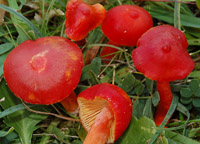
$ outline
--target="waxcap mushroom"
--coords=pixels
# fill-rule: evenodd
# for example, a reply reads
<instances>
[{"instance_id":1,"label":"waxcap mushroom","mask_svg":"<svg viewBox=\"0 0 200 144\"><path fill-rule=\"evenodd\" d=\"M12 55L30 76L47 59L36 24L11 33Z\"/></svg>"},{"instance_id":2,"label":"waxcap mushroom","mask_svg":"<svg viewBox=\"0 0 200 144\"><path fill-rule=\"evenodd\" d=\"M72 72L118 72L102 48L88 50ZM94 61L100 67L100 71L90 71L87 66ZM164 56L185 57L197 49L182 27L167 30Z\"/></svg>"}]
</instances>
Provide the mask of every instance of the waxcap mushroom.
<instances>
[{"instance_id":1,"label":"waxcap mushroom","mask_svg":"<svg viewBox=\"0 0 200 144\"><path fill-rule=\"evenodd\" d=\"M120 137L127 127L131 119L132 113L132 103L128 95L122 89L117 86L111 84L105 83L101 83L103 84L98 84L87 89L81 92L78 96L77 101L78 99L79 109L80 107L79 114L80 118L83 125L86 130L89 131L95 119L104 107L109 106L111 109L113 113L114 117L114 121L111 126L110 133L109 137L107 142L113 142Z\"/></svg>"},{"instance_id":2,"label":"waxcap mushroom","mask_svg":"<svg viewBox=\"0 0 200 144\"><path fill-rule=\"evenodd\" d=\"M45 37L39 38L34 41L28 40L22 43L12 50L7 57L5 61L3 70L5 79L9 87L14 94L18 97L29 103L36 104L52 104L60 101L69 95L76 87L80 79L81 74L82 70L82 64L83 62L82 57L82 53L79 47L68 39L56 36L49 37Z\"/></svg>"},{"instance_id":3,"label":"waxcap mushroom","mask_svg":"<svg viewBox=\"0 0 200 144\"><path fill-rule=\"evenodd\" d=\"M145 32L153 26L153 21L151 16L146 10L141 7L134 5L122 5L114 7L107 11L106 16L101 26L103 32L108 38L110 40L116 44L118 45L131 46L135 46L137 41L144 32Z\"/></svg>"},{"instance_id":4,"label":"waxcap mushroom","mask_svg":"<svg viewBox=\"0 0 200 144\"><path fill-rule=\"evenodd\" d=\"M81 0L71 0L67 3L66 10L66 15L65 13L66 20L65 25L66 29L65 32L68 38L69 38L75 41L79 41L83 39L87 36L89 32L99 26L102 22L105 17L106 13L106 12L103 6L100 4L89 5L84 2Z\"/></svg>"},{"instance_id":5,"label":"waxcap mushroom","mask_svg":"<svg viewBox=\"0 0 200 144\"><path fill-rule=\"evenodd\" d=\"M162 81L172 81L185 78L193 69L194 67L194 63L190 57L187 51L188 43L184 33L170 25L161 25L163 26L159 26L152 28L143 34L137 43L137 48L132 52L132 56L135 67L147 77L153 80Z\"/></svg>"},{"instance_id":6,"label":"waxcap mushroom","mask_svg":"<svg viewBox=\"0 0 200 144\"><path fill-rule=\"evenodd\" d=\"M160 100L155 113L154 120L157 126L160 126L166 115L169 109L172 102L173 96L170 86L169 82L175 80L184 78L192 71L194 67L194 63L190 57L187 51L188 44L185 35L179 30L171 26L167 25L163 25L152 28L143 34L137 43L137 47L132 53L132 57L135 67L147 77L153 80L157 80L157 91L159 92Z\"/></svg>"}]
</instances>

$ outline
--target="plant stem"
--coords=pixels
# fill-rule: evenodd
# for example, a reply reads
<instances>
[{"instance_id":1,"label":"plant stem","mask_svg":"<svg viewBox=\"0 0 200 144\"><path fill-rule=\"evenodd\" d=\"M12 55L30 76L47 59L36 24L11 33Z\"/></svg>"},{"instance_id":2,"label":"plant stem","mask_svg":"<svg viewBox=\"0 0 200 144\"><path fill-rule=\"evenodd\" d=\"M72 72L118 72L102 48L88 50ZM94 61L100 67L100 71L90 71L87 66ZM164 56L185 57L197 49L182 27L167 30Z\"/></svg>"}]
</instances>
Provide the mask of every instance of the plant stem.
<instances>
[{"instance_id":1,"label":"plant stem","mask_svg":"<svg viewBox=\"0 0 200 144\"><path fill-rule=\"evenodd\" d=\"M181 3L178 2L178 0L175 0L174 11L174 27L179 29L180 30L181 30L181 26L180 15L180 9Z\"/></svg>"}]
</instances>

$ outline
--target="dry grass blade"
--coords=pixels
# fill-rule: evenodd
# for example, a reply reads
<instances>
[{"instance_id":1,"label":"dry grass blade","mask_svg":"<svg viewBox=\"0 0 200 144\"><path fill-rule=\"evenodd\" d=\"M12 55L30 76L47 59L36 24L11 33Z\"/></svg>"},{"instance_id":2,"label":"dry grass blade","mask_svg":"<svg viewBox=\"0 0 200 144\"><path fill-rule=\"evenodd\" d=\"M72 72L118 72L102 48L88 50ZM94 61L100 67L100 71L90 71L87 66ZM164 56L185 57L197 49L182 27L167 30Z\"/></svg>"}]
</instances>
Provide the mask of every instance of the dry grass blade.
<instances>
[{"instance_id":1,"label":"dry grass blade","mask_svg":"<svg viewBox=\"0 0 200 144\"><path fill-rule=\"evenodd\" d=\"M101 46L93 46L95 47L91 47L91 48L87 50L85 60L85 65L90 64L92 60L96 57L99 51L100 47ZM99 44L100 43L101 44L105 38L104 35L100 40Z\"/></svg>"},{"instance_id":2,"label":"dry grass blade","mask_svg":"<svg viewBox=\"0 0 200 144\"><path fill-rule=\"evenodd\" d=\"M80 120L79 119L75 119L70 117L68 117L61 115L56 114L47 112L38 111L31 109L22 101L23 104L28 111L39 114L46 115L51 115L61 119L72 121L76 121L79 122Z\"/></svg>"},{"instance_id":3,"label":"dry grass blade","mask_svg":"<svg viewBox=\"0 0 200 144\"><path fill-rule=\"evenodd\" d=\"M2 25L4 20L2 19L4 19L5 11L6 10L0 9L0 27ZM0 0L0 4L7 5L8 5L8 4L7 0Z\"/></svg>"}]
</instances>

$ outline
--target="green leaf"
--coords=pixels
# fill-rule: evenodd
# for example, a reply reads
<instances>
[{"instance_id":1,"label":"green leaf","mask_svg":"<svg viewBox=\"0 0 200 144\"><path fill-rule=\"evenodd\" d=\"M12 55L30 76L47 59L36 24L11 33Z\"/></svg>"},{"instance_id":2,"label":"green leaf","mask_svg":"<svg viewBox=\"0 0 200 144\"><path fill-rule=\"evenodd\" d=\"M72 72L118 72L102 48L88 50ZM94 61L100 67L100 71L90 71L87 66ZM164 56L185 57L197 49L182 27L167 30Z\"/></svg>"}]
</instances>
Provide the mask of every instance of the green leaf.
<instances>
[{"instance_id":1,"label":"green leaf","mask_svg":"<svg viewBox=\"0 0 200 144\"><path fill-rule=\"evenodd\" d=\"M14 139L18 138L18 136L13 130L12 132L8 134L4 137L0 138L0 143L3 144L9 144L13 143ZM11 127L10 129L12 129Z\"/></svg>"},{"instance_id":2,"label":"green leaf","mask_svg":"<svg viewBox=\"0 0 200 144\"><path fill-rule=\"evenodd\" d=\"M155 107L157 106L160 100L159 92L158 91L154 91L156 92L154 93L152 98L152 102Z\"/></svg>"},{"instance_id":3,"label":"green leaf","mask_svg":"<svg viewBox=\"0 0 200 144\"><path fill-rule=\"evenodd\" d=\"M136 93L138 96L142 94L144 90L144 84L143 84L138 80L136 80L134 85L134 89Z\"/></svg>"},{"instance_id":4,"label":"green leaf","mask_svg":"<svg viewBox=\"0 0 200 144\"><path fill-rule=\"evenodd\" d=\"M93 59L89 67L91 67L89 69L91 70L98 76L101 70L101 58L99 57L97 57Z\"/></svg>"},{"instance_id":5,"label":"green leaf","mask_svg":"<svg viewBox=\"0 0 200 144\"><path fill-rule=\"evenodd\" d=\"M180 92L180 93L182 97L190 99L193 93L192 92L190 88L182 88Z\"/></svg>"},{"instance_id":6,"label":"green leaf","mask_svg":"<svg viewBox=\"0 0 200 144\"><path fill-rule=\"evenodd\" d=\"M130 73L128 73L124 79L122 83L122 89L127 92L130 92L132 89L134 85L135 79L135 77Z\"/></svg>"},{"instance_id":7,"label":"green leaf","mask_svg":"<svg viewBox=\"0 0 200 144\"><path fill-rule=\"evenodd\" d=\"M13 48L13 44L11 43L4 43L6 44L1 44L0 47L0 55L5 54L3 53L7 52Z\"/></svg>"},{"instance_id":8,"label":"green leaf","mask_svg":"<svg viewBox=\"0 0 200 144\"><path fill-rule=\"evenodd\" d=\"M15 129L12 127L7 131L1 131L0 129L0 137L4 137L13 131Z\"/></svg>"},{"instance_id":9,"label":"green leaf","mask_svg":"<svg viewBox=\"0 0 200 144\"><path fill-rule=\"evenodd\" d=\"M6 11L7 11L12 14L16 16L17 17L18 17L28 25L34 32L37 37L42 37L42 35L35 25L31 22L25 17L21 14L17 12L15 12L17 11L7 6L0 4L0 8L5 10Z\"/></svg>"},{"instance_id":10,"label":"green leaf","mask_svg":"<svg viewBox=\"0 0 200 144\"><path fill-rule=\"evenodd\" d=\"M151 119L152 115L152 102L150 97L147 101L146 99L146 103L143 110L143 116L150 117Z\"/></svg>"},{"instance_id":11,"label":"green leaf","mask_svg":"<svg viewBox=\"0 0 200 144\"><path fill-rule=\"evenodd\" d=\"M191 77L200 78L200 71L194 71L190 73L189 77Z\"/></svg>"},{"instance_id":12,"label":"green leaf","mask_svg":"<svg viewBox=\"0 0 200 144\"><path fill-rule=\"evenodd\" d=\"M153 17L160 20L164 21L171 24L174 24L174 19L173 12L167 10L161 7L154 5L152 5L147 8L149 9L147 9L152 16ZM183 14L180 15L181 25L184 26L196 28L200 28L199 22L200 24L200 18L198 18L194 16Z\"/></svg>"},{"instance_id":13,"label":"green leaf","mask_svg":"<svg viewBox=\"0 0 200 144\"><path fill-rule=\"evenodd\" d=\"M93 71L89 70L88 73L88 81L90 85L94 85L99 84L101 83L96 75Z\"/></svg>"},{"instance_id":14,"label":"green leaf","mask_svg":"<svg viewBox=\"0 0 200 144\"><path fill-rule=\"evenodd\" d=\"M200 128L199 127L197 128L192 128L189 132L188 136L191 138L194 137L195 139L196 135L198 135Z\"/></svg>"},{"instance_id":15,"label":"green leaf","mask_svg":"<svg viewBox=\"0 0 200 144\"><path fill-rule=\"evenodd\" d=\"M193 104L191 103L187 105L185 105L187 109L187 110L191 110L193 108Z\"/></svg>"},{"instance_id":16,"label":"green leaf","mask_svg":"<svg viewBox=\"0 0 200 144\"><path fill-rule=\"evenodd\" d=\"M140 106L139 99L136 99L134 103L133 102L133 107L132 116L139 118L141 114Z\"/></svg>"},{"instance_id":17,"label":"green leaf","mask_svg":"<svg viewBox=\"0 0 200 144\"><path fill-rule=\"evenodd\" d=\"M196 92L193 94L197 97L200 97L200 89L199 87L197 91L196 89Z\"/></svg>"},{"instance_id":18,"label":"green leaf","mask_svg":"<svg viewBox=\"0 0 200 144\"><path fill-rule=\"evenodd\" d=\"M88 76L88 72L90 68L90 65L87 65L83 67L80 81L84 81L87 80Z\"/></svg>"},{"instance_id":19,"label":"green leaf","mask_svg":"<svg viewBox=\"0 0 200 144\"><path fill-rule=\"evenodd\" d=\"M86 137L87 133L83 127L82 124L79 129L76 129L76 132L82 141L84 141L85 137Z\"/></svg>"},{"instance_id":20,"label":"green leaf","mask_svg":"<svg viewBox=\"0 0 200 144\"><path fill-rule=\"evenodd\" d=\"M23 104L20 104L13 106L9 108L8 108L2 112L0 112L0 118L2 118L13 113L18 111L21 110L25 109L25 106ZM30 107L37 106L35 105L27 105Z\"/></svg>"},{"instance_id":21,"label":"green leaf","mask_svg":"<svg viewBox=\"0 0 200 144\"><path fill-rule=\"evenodd\" d=\"M165 133L166 137L171 139L177 143L175 144L200 144L200 143L189 138L177 133L167 130L165 130Z\"/></svg>"},{"instance_id":22,"label":"green leaf","mask_svg":"<svg viewBox=\"0 0 200 144\"><path fill-rule=\"evenodd\" d=\"M3 65L6 58L8 54L8 53L9 52L5 53L4 54L0 56L0 77L3 73Z\"/></svg>"},{"instance_id":23,"label":"green leaf","mask_svg":"<svg viewBox=\"0 0 200 144\"><path fill-rule=\"evenodd\" d=\"M200 107L200 98L193 98L192 102L194 107Z\"/></svg>"},{"instance_id":24,"label":"green leaf","mask_svg":"<svg viewBox=\"0 0 200 144\"><path fill-rule=\"evenodd\" d=\"M189 41L188 39L188 44L191 45L198 45L196 46L200 45L200 39L190 39Z\"/></svg>"},{"instance_id":25,"label":"green leaf","mask_svg":"<svg viewBox=\"0 0 200 144\"><path fill-rule=\"evenodd\" d=\"M58 127L56 126L61 122L57 120L59 119L56 118L52 120L48 127L46 131L51 134L53 134L53 131L54 127ZM44 144L48 143L48 142L50 138L50 136L48 135L44 135L41 140L39 144Z\"/></svg>"},{"instance_id":26,"label":"green leaf","mask_svg":"<svg viewBox=\"0 0 200 144\"><path fill-rule=\"evenodd\" d=\"M27 32L30 30L31 30L29 26L28 28L28 25L18 17L15 17L15 16L11 14L11 19L13 24L14 22L14 25L19 35L18 34L17 43L19 44L29 39L30 39L30 37ZM9 4L10 7L17 10L21 8L19 7L17 1L9 0L8 0Z\"/></svg>"},{"instance_id":27,"label":"green leaf","mask_svg":"<svg viewBox=\"0 0 200 144\"><path fill-rule=\"evenodd\" d=\"M146 78L145 84L150 94L154 93L153 92L153 87L154 81L150 79Z\"/></svg>"},{"instance_id":28,"label":"green leaf","mask_svg":"<svg viewBox=\"0 0 200 144\"><path fill-rule=\"evenodd\" d=\"M14 127L16 132L17 132L21 139L22 144L30 144L33 132L34 131L38 128L36 125L37 124L42 120L46 118L47 116L37 114L30 112L27 110L20 110L7 116L4 120L4 121L8 126L13 127ZM2 103L1 101L1 105L4 110L21 103L21 101L16 97L13 94L6 85L5 80L3 80L0 84L0 98L1 98L5 97L5 99ZM39 109L42 109L42 107L38 106Z\"/></svg>"},{"instance_id":29,"label":"green leaf","mask_svg":"<svg viewBox=\"0 0 200 144\"><path fill-rule=\"evenodd\" d=\"M195 79L193 79L190 83L190 89L194 92L195 92L200 88L199 84L199 80Z\"/></svg>"},{"instance_id":30,"label":"green leaf","mask_svg":"<svg viewBox=\"0 0 200 144\"><path fill-rule=\"evenodd\" d=\"M117 144L144 144L148 143L149 139L154 135L156 131L156 127L154 121L146 117L141 117L139 120L135 117L133 117L130 123L128 128L116 143ZM161 141L160 144L162 143ZM159 142L157 143L159 144Z\"/></svg>"},{"instance_id":31,"label":"green leaf","mask_svg":"<svg viewBox=\"0 0 200 144\"><path fill-rule=\"evenodd\" d=\"M93 30L90 32L89 33L87 37L86 36L88 44L94 44L99 43L99 42L103 35L102 31L101 31L100 27L97 27L97 28Z\"/></svg>"},{"instance_id":32,"label":"green leaf","mask_svg":"<svg viewBox=\"0 0 200 144\"><path fill-rule=\"evenodd\" d=\"M105 71L106 74L103 78L102 77L100 81L103 83L108 82L106 83L111 83L113 79L113 68L108 67ZM114 69L116 70L115 79L115 81L117 85L122 85L122 76L124 76L124 78L127 73L127 70L125 74L125 71L126 69L123 68L118 70ZM119 71L123 72L123 74L121 73L119 73Z\"/></svg>"},{"instance_id":33,"label":"green leaf","mask_svg":"<svg viewBox=\"0 0 200 144\"><path fill-rule=\"evenodd\" d=\"M185 105L187 105L191 103L192 102L192 98L190 99L184 99L184 97L181 97L180 100L181 103Z\"/></svg>"},{"instance_id":34,"label":"green leaf","mask_svg":"<svg viewBox=\"0 0 200 144\"><path fill-rule=\"evenodd\" d=\"M196 0L196 5L198 8L199 10L200 8L200 0Z\"/></svg>"},{"instance_id":35,"label":"green leaf","mask_svg":"<svg viewBox=\"0 0 200 144\"><path fill-rule=\"evenodd\" d=\"M187 119L184 124L181 125L176 127L166 128L169 130L180 130L178 129L186 128L188 122L190 118L190 113L186 107L180 103L178 103L177 108L178 112L179 111L187 117Z\"/></svg>"},{"instance_id":36,"label":"green leaf","mask_svg":"<svg viewBox=\"0 0 200 144\"><path fill-rule=\"evenodd\" d=\"M123 2L123 5L127 4L130 5L134 5L134 2L131 0L127 0Z\"/></svg>"},{"instance_id":37,"label":"green leaf","mask_svg":"<svg viewBox=\"0 0 200 144\"><path fill-rule=\"evenodd\" d=\"M83 67L82 72L81 78L80 81L84 81L88 79L91 79L88 81L92 82L92 81L96 83L100 83L98 80L97 76L98 76L101 70L101 61L100 57L95 57L97 58L94 58L90 64Z\"/></svg>"}]
</instances>

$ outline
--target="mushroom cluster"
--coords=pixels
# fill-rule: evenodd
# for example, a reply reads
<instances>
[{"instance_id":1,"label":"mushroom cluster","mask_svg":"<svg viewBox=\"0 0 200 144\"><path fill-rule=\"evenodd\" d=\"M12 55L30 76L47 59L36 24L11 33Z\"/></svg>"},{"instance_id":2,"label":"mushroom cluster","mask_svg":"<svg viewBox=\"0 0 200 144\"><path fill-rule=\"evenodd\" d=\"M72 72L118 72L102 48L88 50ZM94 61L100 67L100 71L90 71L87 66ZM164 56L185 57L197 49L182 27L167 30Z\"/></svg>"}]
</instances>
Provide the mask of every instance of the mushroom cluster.
<instances>
[{"instance_id":1,"label":"mushroom cluster","mask_svg":"<svg viewBox=\"0 0 200 144\"><path fill-rule=\"evenodd\" d=\"M28 40L22 43L9 53L5 61L3 70L5 79L12 92L18 97L29 103L36 104L42 104L47 105L60 102L67 111L71 113L77 112L79 106L79 116L82 124L88 133L83 144L97 144L112 143L118 139L127 128L131 119L132 113L132 103L127 93L119 87L112 84L104 83L92 86L83 91L76 97L74 90L79 83L82 71L83 61L83 56L79 47L70 40L86 43L84 39L90 31L101 25L102 32L109 40L107 44L111 44L119 46L138 46L132 53L132 57L135 67L147 77L157 81L157 89L160 95L160 101L155 114L155 122L158 127L161 124L171 104L173 96L168 82L185 78L194 68L194 63L187 52L188 43L183 33L174 27L167 25L159 26L152 28L153 22L151 15L143 8L133 5L123 5L112 8L106 12L103 6L100 4L89 5L81 0L71 0L67 3L66 10L66 20L65 24L66 28L65 33L71 40L57 36L53 36L40 38L34 41ZM105 46L100 55L105 58L112 58L117 49Z\"/></svg>"},{"instance_id":2,"label":"mushroom cluster","mask_svg":"<svg viewBox=\"0 0 200 144\"><path fill-rule=\"evenodd\" d=\"M167 113L172 101L173 96L170 88L169 81L179 80L184 78L192 71L194 67L194 63L190 57L187 51L188 43L186 38L184 34L179 30L171 26L167 25L161 25L163 26L158 26L151 29L142 35L142 37L138 40L137 44L137 48L132 52L132 57L135 67L147 77L153 80L157 80L157 89L159 93L160 97L160 102L157 108L155 116L155 122L158 127L161 124L164 118Z\"/></svg>"}]
</instances>

